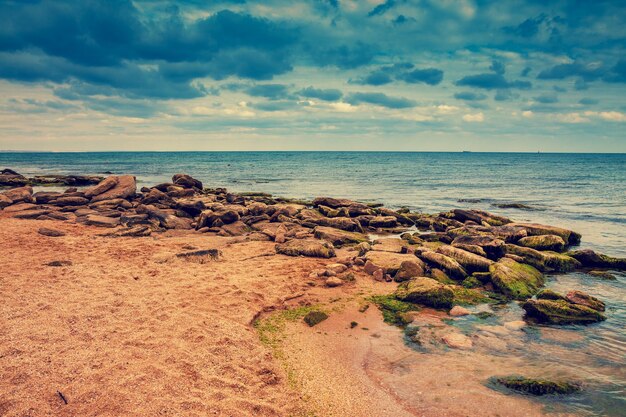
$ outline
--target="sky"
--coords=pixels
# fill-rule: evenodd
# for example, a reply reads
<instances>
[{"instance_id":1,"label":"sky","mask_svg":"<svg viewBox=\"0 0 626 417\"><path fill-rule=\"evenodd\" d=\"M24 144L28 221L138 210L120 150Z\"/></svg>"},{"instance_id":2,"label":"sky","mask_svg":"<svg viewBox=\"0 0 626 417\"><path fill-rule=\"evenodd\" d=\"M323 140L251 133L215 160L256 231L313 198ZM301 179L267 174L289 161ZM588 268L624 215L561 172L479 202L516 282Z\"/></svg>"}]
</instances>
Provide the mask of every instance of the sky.
<instances>
[{"instance_id":1,"label":"sky","mask_svg":"<svg viewBox=\"0 0 626 417\"><path fill-rule=\"evenodd\" d=\"M335 150L577 152L626 152L626 1L520 0L495 1L479 0L190 0L186 1L130 0L0 0L0 150L88 151L135 150Z\"/></svg>"}]
</instances>

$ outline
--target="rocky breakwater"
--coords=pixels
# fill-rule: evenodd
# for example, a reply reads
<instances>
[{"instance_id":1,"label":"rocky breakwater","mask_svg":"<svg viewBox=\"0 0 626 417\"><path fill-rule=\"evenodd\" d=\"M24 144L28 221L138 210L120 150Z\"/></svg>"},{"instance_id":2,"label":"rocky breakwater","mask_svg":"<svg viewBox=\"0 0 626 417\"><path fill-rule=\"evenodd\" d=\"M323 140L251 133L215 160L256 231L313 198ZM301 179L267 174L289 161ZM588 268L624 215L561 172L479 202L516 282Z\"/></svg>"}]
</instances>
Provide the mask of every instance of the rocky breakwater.
<instances>
[{"instance_id":1,"label":"rocky breakwater","mask_svg":"<svg viewBox=\"0 0 626 417\"><path fill-rule=\"evenodd\" d=\"M36 186L46 186L50 185L61 186L87 186L96 184L103 180L103 177L90 175L44 175L31 177L27 177L11 169L2 169L0 172L0 187L7 187Z\"/></svg>"}]
</instances>

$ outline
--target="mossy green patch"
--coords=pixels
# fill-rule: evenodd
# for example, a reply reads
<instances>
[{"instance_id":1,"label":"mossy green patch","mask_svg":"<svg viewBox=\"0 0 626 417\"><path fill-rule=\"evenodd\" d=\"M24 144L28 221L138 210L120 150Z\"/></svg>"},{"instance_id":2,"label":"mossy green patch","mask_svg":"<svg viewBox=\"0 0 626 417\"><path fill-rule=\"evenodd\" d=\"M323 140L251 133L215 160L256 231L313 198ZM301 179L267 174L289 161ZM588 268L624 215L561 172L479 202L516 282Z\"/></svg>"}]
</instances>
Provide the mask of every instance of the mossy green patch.
<instances>
[{"instance_id":1,"label":"mossy green patch","mask_svg":"<svg viewBox=\"0 0 626 417\"><path fill-rule=\"evenodd\" d=\"M448 286L453 292L454 296L453 298L454 304L463 305L473 305L492 302L493 300L485 292L475 289L471 289L458 286Z\"/></svg>"},{"instance_id":2,"label":"mossy green patch","mask_svg":"<svg viewBox=\"0 0 626 417\"><path fill-rule=\"evenodd\" d=\"M463 287L468 288L477 288L482 286L482 283L476 278L472 276L471 276L462 281L462 285Z\"/></svg>"},{"instance_id":3,"label":"mossy green patch","mask_svg":"<svg viewBox=\"0 0 626 417\"><path fill-rule=\"evenodd\" d=\"M373 296L369 299L377 305L381 312L386 323L398 326L403 326L409 323L404 314L410 311L419 311L419 307L414 304L398 300L392 293L388 295L381 295Z\"/></svg>"},{"instance_id":4,"label":"mossy green patch","mask_svg":"<svg viewBox=\"0 0 626 417\"><path fill-rule=\"evenodd\" d=\"M580 391L581 387L580 383L571 381L555 380L528 378L520 376L509 376L505 377L498 377L492 378L491 382L498 384L515 391L538 396L556 394L571 394Z\"/></svg>"}]
</instances>

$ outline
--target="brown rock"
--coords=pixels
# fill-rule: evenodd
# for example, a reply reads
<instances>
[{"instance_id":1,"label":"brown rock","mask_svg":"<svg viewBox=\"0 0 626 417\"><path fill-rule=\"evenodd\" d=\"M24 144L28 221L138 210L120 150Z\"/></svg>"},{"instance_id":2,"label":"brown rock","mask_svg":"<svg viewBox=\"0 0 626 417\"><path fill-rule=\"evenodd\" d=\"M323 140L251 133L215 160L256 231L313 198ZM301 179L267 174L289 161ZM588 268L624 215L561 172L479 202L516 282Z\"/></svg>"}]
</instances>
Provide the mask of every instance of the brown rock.
<instances>
[{"instance_id":1,"label":"brown rock","mask_svg":"<svg viewBox=\"0 0 626 417\"><path fill-rule=\"evenodd\" d=\"M277 253L292 256L304 256L311 257L330 258L335 256L335 252L334 249L330 243L317 240L307 239L293 239L282 244L277 244L275 248Z\"/></svg>"},{"instance_id":2,"label":"brown rock","mask_svg":"<svg viewBox=\"0 0 626 417\"><path fill-rule=\"evenodd\" d=\"M340 278L334 277L330 277L326 279L325 284L328 287L335 287L343 285L344 283Z\"/></svg>"},{"instance_id":3,"label":"brown rock","mask_svg":"<svg viewBox=\"0 0 626 417\"><path fill-rule=\"evenodd\" d=\"M121 198L126 199L133 196L136 192L136 181L134 176L126 175L116 177L117 181L115 185L105 191L93 196L92 202ZM91 194L90 189L84 192L86 196ZM103 181L103 182L108 180L108 178ZM101 183L95 187L98 187Z\"/></svg>"},{"instance_id":4,"label":"brown rock","mask_svg":"<svg viewBox=\"0 0 626 417\"><path fill-rule=\"evenodd\" d=\"M21 202L32 203L35 201L33 197L33 191L32 187L28 186L23 187L15 188L5 191L1 194L12 201L12 205L13 204Z\"/></svg>"},{"instance_id":5,"label":"brown rock","mask_svg":"<svg viewBox=\"0 0 626 417\"><path fill-rule=\"evenodd\" d=\"M172 177L173 183L184 188L195 188L201 190L204 188L202 182L194 178L187 174L177 174Z\"/></svg>"},{"instance_id":6,"label":"brown rock","mask_svg":"<svg viewBox=\"0 0 626 417\"><path fill-rule=\"evenodd\" d=\"M472 340L468 337L462 334L458 333L451 333L443 336L442 341L449 347L457 349L471 349L473 346Z\"/></svg>"},{"instance_id":7,"label":"brown rock","mask_svg":"<svg viewBox=\"0 0 626 417\"><path fill-rule=\"evenodd\" d=\"M370 251L364 257L378 268L383 270L383 272L394 276L400 269L403 262L408 261L416 263L423 267L423 262L412 254L401 254L388 252Z\"/></svg>"},{"instance_id":8,"label":"brown rock","mask_svg":"<svg viewBox=\"0 0 626 417\"><path fill-rule=\"evenodd\" d=\"M469 310L463 307L456 305L458 306L454 306L449 312L449 315L455 317L470 315L471 313Z\"/></svg>"},{"instance_id":9,"label":"brown rock","mask_svg":"<svg viewBox=\"0 0 626 417\"><path fill-rule=\"evenodd\" d=\"M87 198L79 197L74 197L70 196L68 197L60 197L55 199L51 201L51 204L62 207L67 206L80 206L85 205L90 202Z\"/></svg>"},{"instance_id":10,"label":"brown rock","mask_svg":"<svg viewBox=\"0 0 626 417\"><path fill-rule=\"evenodd\" d=\"M85 224L90 225L101 227L117 227L120 223L119 218L114 218L97 215L87 215L85 220Z\"/></svg>"},{"instance_id":11,"label":"brown rock","mask_svg":"<svg viewBox=\"0 0 626 417\"><path fill-rule=\"evenodd\" d=\"M39 228L38 233L45 236L54 237L58 237L65 236L65 232L64 232L60 230L48 228Z\"/></svg>"},{"instance_id":12,"label":"brown rock","mask_svg":"<svg viewBox=\"0 0 626 417\"><path fill-rule=\"evenodd\" d=\"M406 260L401 263L399 270L395 273L394 279L396 282L400 282L404 281L420 276L424 276L424 265L422 261L417 258L414 260Z\"/></svg>"}]
</instances>

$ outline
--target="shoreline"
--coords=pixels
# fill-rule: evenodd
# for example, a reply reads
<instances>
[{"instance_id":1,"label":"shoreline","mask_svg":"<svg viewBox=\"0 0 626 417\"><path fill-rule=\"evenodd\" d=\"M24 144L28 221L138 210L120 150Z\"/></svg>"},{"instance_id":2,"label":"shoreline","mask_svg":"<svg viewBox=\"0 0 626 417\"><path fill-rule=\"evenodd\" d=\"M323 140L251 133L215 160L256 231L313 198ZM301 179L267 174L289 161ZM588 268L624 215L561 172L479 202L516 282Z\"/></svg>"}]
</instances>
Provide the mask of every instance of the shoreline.
<instances>
[{"instance_id":1,"label":"shoreline","mask_svg":"<svg viewBox=\"0 0 626 417\"><path fill-rule=\"evenodd\" d=\"M485 323L478 334L466 334L447 322L464 316L451 316L451 307L464 305L473 321L482 308L515 299L525 303L544 286L530 283L535 269L539 274L573 270L615 273L622 261L565 251L579 242L580 236L570 230L544 225L520 224L484 211L458 210L445 215L429 215L374 207L345 199L319 198L309 206L273 200L271 196L234 194L219 189L207 191L196 179L181 174L168 183L138 191L132 176L112 177L90 188L57 194L13 188L0 211L3 240L15 242L3 253L2 265L11 265L11 275L2 274L3 318L8 324L0 348L5 365L0 410L11 416L27 410L66 415L154 414L165 410L192 415L218 414L237 415L305 415L308 407L322 415L364 415L376 408L379 415L463 415L470 400L473 414L499 412L509 415L543 415L542 404L515 393L502 394L481 382L505 369L511 374L520 363L499 357L498 337L514 348L526 326L537 326L533 320L504 326ZM274 334L283 353L277 356L271 344L264 343L259 327L276 315L294 310L327 312L328 318L309 328L300 313L282 323L285 327ZM517 245L521 239L544 235L547 230L559 238L533 243L558 245L558 253ZM418 342L429 351L421 352L405 344L408 328L435 329ZM580 301L566 293L562 305L580 310ZM448 378L413 378L435 368ZM588 320L597 314L585 310L571 319ZM528 368L528 377L555 377ZM384 323L382 318L396 320L397 327ZM499 367L485 367L487 357ZM62 392L69 404L64 404L55 390ZM524 266L521 279L517 264Z\"/></svg>"}]
</instances>

